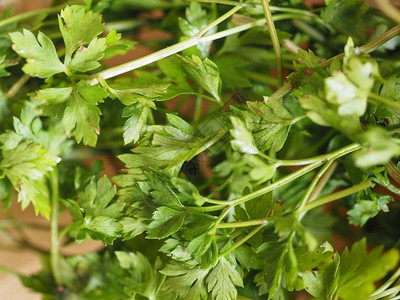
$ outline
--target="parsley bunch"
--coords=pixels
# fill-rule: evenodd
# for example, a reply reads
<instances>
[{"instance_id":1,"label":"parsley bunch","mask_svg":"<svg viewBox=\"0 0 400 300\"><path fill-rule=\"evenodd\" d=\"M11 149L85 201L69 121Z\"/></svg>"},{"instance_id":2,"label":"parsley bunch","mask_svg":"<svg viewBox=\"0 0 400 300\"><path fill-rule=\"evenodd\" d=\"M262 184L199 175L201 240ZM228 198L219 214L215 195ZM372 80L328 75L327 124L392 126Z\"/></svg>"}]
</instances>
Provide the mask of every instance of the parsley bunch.
<instances>
[{"instance_id":1,"label":"parsley bunch","mask_svg":"<svg viewBox=\"0 0 400 300\"><path fill-rule=\"evenodd\" d=\"M371 9L361 0L327 0L318 7L310 8L299 0L273 1L187 0L85 0L73 2L56 0L51 8L15 15L8 9L0 13L0 173L0 197L4 210L8 210L15 190L22 209L32 204L36 213L49 219L51 248L41 249L43 270L30 276L18 274L23 284L48 299L193 299L295 299L301 293L317 299L399 299L400 279L397 221L400 174L400 109L399 18L392 12L400 10L388 0ZM100 252L72 256L61 255L63 244L99 239L105 246ZM113 56L129 54L136 44L135 40L152 50L150 54L112 67L108 66ZM105 176L101 161L88 166L84 161L98 154L110 156L120 171L116 176ZM166 38L142 39L139 31L157 29L168 33ZM58 223L61 211L67 211L73 221L61 229ZM344 238L349 246L342 250L333 241ZM14 220L7 220L18 228L22 225ZM21 246L34 247L22 239Z\"/></svg>"}]
</instances>

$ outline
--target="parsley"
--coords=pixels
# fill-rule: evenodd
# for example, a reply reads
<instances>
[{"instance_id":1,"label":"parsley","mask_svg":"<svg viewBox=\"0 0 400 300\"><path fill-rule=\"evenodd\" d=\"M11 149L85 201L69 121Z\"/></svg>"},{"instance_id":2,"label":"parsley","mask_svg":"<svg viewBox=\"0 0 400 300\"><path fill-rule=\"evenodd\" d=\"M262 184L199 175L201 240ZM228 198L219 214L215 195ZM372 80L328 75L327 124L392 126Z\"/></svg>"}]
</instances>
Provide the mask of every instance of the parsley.
<instances>
[{"instance_id":1,"label":"parsley","mask_svg":"<svg viewBox=\"0 0 400 300\"><path fill-rule=\"evenodd\" d=\"M370 8L360 0L327 0L316 9L310 9L299 1L162 0L136 1L86 1L70 5L58 0L59 6L13 16L8 9L0 14L0 183L0 199L4 211L9 209L14 193L23 210L31 204L36 212L49 220L51 249L31 244L23 235L15 237L16 247L29 247L42 252L42 270L30 276L17 274L25 286L49 299L205 299L216 300L251 299L295 299L299 293L307 293L316 299L397 299L399 295L399 256L396 214L400 177L400 142L399 138L400 104L398 56L400 26L393 24L393 7L385 6L381 12ZM96 253L64 256L62 249L66 243L82 243L89 240L101 241L105 247ZM109 59L127 53L136 43L145 45L152 53L119 65ZM7 218L1 230L12 236L25 224ZM165 31L165 38L143 39L139 32L148 32L154 29ZM99 154L110 160L115 168L87 162ZM58 224L61 211L71 215L71 223L61 228ZM339 250L334 238L346 233L347 248Z\"/></svg>"}]
</instances>

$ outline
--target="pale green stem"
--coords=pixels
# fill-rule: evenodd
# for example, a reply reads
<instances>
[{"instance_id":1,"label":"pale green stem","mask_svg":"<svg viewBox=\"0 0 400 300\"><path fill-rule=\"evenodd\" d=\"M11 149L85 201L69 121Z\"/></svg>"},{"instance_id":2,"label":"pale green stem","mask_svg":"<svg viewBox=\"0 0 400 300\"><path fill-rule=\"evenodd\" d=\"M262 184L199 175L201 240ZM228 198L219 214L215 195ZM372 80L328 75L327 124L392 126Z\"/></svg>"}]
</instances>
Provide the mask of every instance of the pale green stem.
<instances>
[{"instance_id":1,"label":"pale green stem","mask_svg":"<svg viewBox=\"0 0 400 300\"><path fill-rule=\"evenodd\" d=\"M248 201L258 197L282 186L288 183L297 178L298 178L320 166L329 160L334 160L345 155L355 151L362 147L358 144L355 143L340 149L331 153L321 156L319 161L316 161L302 168L271 184L254 192L234 200L226 201L226 205L237 205Z\"/></svg>"},{"instance_id":2,"label":"pale green stem","mask_svg":"<svg viewBox=\"0 0 400 300\"><path fill-rule=\"evenodd\" d=\"M400 276L400 268L398 268L396 272L382 285L370 295L370 299L379 299L381 293L388 289Z\"/></svg>"},{"instance_id":3,"label":"pale green stem","mask_svg":"<svg viewBox=\"0 0 400 300\"><path fill-rule=\"evenodd\" d=\"M319 181L311 195L310 194L308 202L311 202L315 200L319 195L332 175L338 164L335 162L333 162L325 173Z\"/></svg>"},{"instance_id":4,"label":"pale green stem","mask_svg":"<svg viewBox=\"0 0 400 300\"><path fill-rule=\"evenodd\" d=\"M305 205L306 205L310 198L315 188L319 181L325 173L329 168L333 162L333 160L328 160L323 167L317 174L314 178L309 186L306 191L302 199L298 208L297 209L298 211L302 211Z\"/></svg>"},{"instance_id":5,"label":"pale green stem","mask_svg":"<svg viewBox=\"0 0 400 300\"><path fill-rule=\"evenodd\" d=\"M205 27L198 32L195 36L196 36L200 37L204 35L211 29L215 27L230 17L242 8L243 7L237 6L236 6L223 15L219 17L213 21Z\"/></svg>"},{"instance_id":6,"label":"pale green stem","mask_svg":"<svg viewBox=\"0 0 400 300\"><path fill-rule=\"evenodd\" d=\"M363 190L367 188L372 187L373 183L370 181L366 181L349 188L320 198L315 200L312 202L305 205L301 211L304 212L312 209L326 204L343 198Z\"/></svg>"},{"instance_id":7,"label":"pale green stem","mask_svg":"<svg viewBox=\"0 0 400 300\"><path fill-rule=\"evenodd\" d=\"M369 93L369 98L388 107L396 109L400 109L400 102L393 101L382 96L374 93L372 92Z\"/></svg>"},{"instance_id":8,"label":"pale green stem","mask_svg":"<svg viewBox=\"0 0 400 300\"><path fill-rule=\"evenodd\" d=\"M57 285L61 285L61 280L59 260L59 248L58 227L59 209L58 205L59 197L58 174L56 166L50 175L51 195L51 221L50 225L51 235L51 242L50 249L51 265L52 271L55 281Z\"/></svg>"},{"instance_id":9,"label":"pale green stem","mask_svg":"<svg viewBox=\"0 0 400 300\"><path fill-rule=\"evenodd\" d=\"M265 187L254 192L236 199L232 200L217 200L209 199L205 202L213 203L218 205L207 207L199 207L198 209L204 208L211 209L210 211L215 211L211 208L216 207L221 207L228 205L232 205L234 206L248 201L258 197L282 186L292 181L317 168L322 165L326 162L332 160L332 161L338 158L360 149L361 149L361 145L354 143L347 146L327 154L322 155L302 160L296 160L286 161L293 163L290 165L303 165L308 164L308 165L296 171Z\"/></svg>"},{"instance_id":10,"label":"pale green stem","mask_svg":"<svg viewBox=\"0 0 400 300\"><path fill-rule=\"evenodd\" d=\"M236 228L253 226L258 225L266 225L268 224L268 220L266 219L258 219L254 220L245 221L226 223L222 223L217 226L217 228Z\"/></svg>"},{"instance_id":11,"label":"pale green stem","mask_svg":"<svg viewBox=\"0 0 400 300\"><path fill-rule=\"evenodd\" d=\"M227 19L242 7L235 7L222 16L218 18L201 30L195 35L183 41L150 54L141 58L116 66L95 74L91 81L91 85L97 84L99 82L98 78L108 79L139 68L175 54L179 52L202 43L211 41L225 37L248 29L257 25L261 22L256 21L249 24L246 24L222 31L218 33L207 36L204 36L208 31L223 21Z\"/></svg>"},{"instance_id":12,"label":"pale green stem","mask_svg":"<svg viewBox=\"0 0 400 300\"><path fill-rule=\"evenodd\" d=\"M269 5L269 0L261 0L267 24L272 42L274 51L275 53L277 65L278 79L278 88L282 87L284 78L283 77L283 64L282 53L279 40Z\"/></svg>"}]
</instances>

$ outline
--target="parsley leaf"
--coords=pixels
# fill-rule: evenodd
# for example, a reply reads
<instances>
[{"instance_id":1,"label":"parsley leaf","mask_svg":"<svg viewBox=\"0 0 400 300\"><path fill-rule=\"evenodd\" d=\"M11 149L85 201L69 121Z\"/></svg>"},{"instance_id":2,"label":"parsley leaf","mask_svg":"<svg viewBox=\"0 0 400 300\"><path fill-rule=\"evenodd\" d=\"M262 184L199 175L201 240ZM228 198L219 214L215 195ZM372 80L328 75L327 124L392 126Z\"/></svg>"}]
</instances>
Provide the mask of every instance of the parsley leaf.
<instances>
[{"instance_id":1,"label":"parsley leaf","mask_svg":"<svg viewBox=\"0 0 400 300\"><path fill-rule=\"evenodd\" d=\"M91 42L96 37L104 31L104 24L101 23L101 16L97 13L91 11L85 12L84 6L78 5L73 5L71 6L66 6L61 12L58 18L59 27L63 37L66 49L66 63L68 66L68 61L72 56L75 50L80 47Z\"/></svg>"},{"instance_id":2,"label":"parsley leaf","mask_svg":"<svg viewBox=\"0 0 400 300\"><path fill-rule=\"evenodd\" d=\"M61 62L58 57L54 44L46 35L39 31L37 39L29 30L24 29L22 33L18 32L10 33L10 36L13 43L13 49L21 56L27 59L27 63L23 67L24 72L32 76L44 78L66 71L66 67Z\"/></svg>"},{"instance_id":3,"label":"parsley leaf","mask_svg":"<svg viewBox=\"0 0 400 300\"><path fill-rule=\"evenodd\" d=\"M208 58L202 60L197 56L193 55L191 58L187 57L181 57L183 63L183 67L187 74L201 87L211 94L217 101L217 102L221 102L221 95L222 82L220 76L220 72L217 65Z\"/></svg>"},{"instance_id":4,"label":"parsley leaf","mask_svg":"<svg viewBox=\"0 0 400 300\"><path fill-rule=\"evenodd\" d=\"M113 201L117 189L112 185L108 178L104 176L97 181L93 177L87 185L78 195L80 203L74 200L65 200L64 203L72 215L74 223L70 226L69 233L71 237L75 238L78 242L82 242L86 240L90 237L93 239L100 239L107 243L112 243L122 229L122 225L120 224L118 219L122 216L122 210L126 204Z\"/></svg>"}]
</instances>

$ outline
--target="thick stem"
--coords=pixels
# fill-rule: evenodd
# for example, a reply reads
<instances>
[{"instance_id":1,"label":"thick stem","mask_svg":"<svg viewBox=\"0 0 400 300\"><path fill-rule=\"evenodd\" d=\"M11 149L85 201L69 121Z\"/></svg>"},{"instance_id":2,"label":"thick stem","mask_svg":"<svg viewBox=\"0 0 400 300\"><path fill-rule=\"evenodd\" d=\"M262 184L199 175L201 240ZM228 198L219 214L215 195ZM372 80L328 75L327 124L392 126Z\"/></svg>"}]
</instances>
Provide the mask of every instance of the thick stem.
<instances>
[{"instance_id":1,"label":"thick stem","mask_svg":"<svg viewBox=\"0 0 400 300\"><path fill-rule=\"evenodd\" d=\"M270 7L269 6L269 0L261 0L267 24L272 42L276 58L278 75L278 88L282 87L283 83L283 64L282 53L279 40L275 26L272 16Z\"/></svg>"},{"instance_id":2,"label":"thick stem","mask_svg":"<svg viewBox=\"0 0 400 300\"><path fill-rule=\"evenodd\" d=\"M320 198L312 202L305 205L301 211L304 212L323 205L343 198L363 190L367 188L372 187L373 183L370 181L366 181L349 188Z\"/></svg>"},{"instance_id":3,"label":"thick stem","mask_svg":"<svg viewBox=\"0 0 400 300\"><path fill-rule=\"evenodd\" d=\"M51 195L51 222L50 224L51 236L50 255L52 272L57 285L61 285L61 278L59 264L59 244L60 246L58 235L58 220L59 216L58 205L59 200L58 171L56 166L50 175Z\"/></svg>"}]
</instances>

